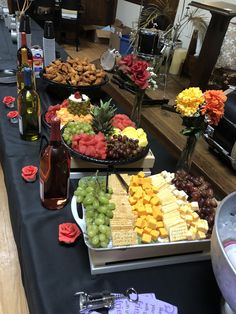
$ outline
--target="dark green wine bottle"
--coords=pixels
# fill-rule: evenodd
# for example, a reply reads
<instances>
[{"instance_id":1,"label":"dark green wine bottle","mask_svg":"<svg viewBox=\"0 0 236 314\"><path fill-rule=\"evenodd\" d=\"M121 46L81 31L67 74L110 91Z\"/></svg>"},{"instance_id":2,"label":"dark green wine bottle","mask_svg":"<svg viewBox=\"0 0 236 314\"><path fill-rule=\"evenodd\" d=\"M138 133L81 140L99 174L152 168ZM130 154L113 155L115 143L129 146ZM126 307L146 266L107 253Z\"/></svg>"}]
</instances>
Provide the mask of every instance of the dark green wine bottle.
<instances>
[{"instance_id":1,"label":"dark green wine bottle","mask_svg":"<svg viewBox=\"0 0 236 314\"><path fill-rule=\"evenodd\" d=\"M41 122L40 105L40 101L38 93L34 90L32 79L32 70L26 66L24 69L24 88L19 92L17 100L19 116L19 129L21 138L27 141L34 141L40 139L41 129Z\"/></svg>"}]
</instances>

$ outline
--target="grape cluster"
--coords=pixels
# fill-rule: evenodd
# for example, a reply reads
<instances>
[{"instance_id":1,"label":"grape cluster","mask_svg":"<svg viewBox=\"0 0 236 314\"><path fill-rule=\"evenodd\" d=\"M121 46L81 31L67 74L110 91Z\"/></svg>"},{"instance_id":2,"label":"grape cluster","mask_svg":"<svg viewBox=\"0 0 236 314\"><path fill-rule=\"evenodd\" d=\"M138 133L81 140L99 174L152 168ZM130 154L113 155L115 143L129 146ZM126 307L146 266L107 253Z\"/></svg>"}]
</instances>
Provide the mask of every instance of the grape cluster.
<instances>
[{"instance_id":1,"label":"grape cluster","mask_svg":"<svg viewBox=\"0 0 236 314\"><path fill-rule=\"evenodd\" d=\"M72 141L72 136L75 134L84 134L82 133L90 134L94 134L94 132L91 125L89 123L85 122L69 122L66 126L63 133L63 138L68 145L70 145Z\"/></svg>"},{"instance_id":2,"label":"grape cluster","mask_svg":"<svg viewBox=\"0 0 236 314\"><path fill-rule=\"evenodd\" d=\"M210 237L213 228L215 215L215 208L217 207L217 203L214 197L214 193L210 183L205 180L202 176L194 176L190 174L183 170L178 170L175 175L175 178L171 181L175 185L178 190L184 190L188 195L190 201L197 201L199 206L199 210L197 212L200 218L205 219L208 221L209 228L207 236Z\"/></svg>"},{"instance_id":3,"label":"grape cluster","mask_svg":"<svg viewBox=\"0 0 236 314\"><path fill-rule=\"evenodd\" d=\"M141 152L143 148L138 145L139 141L138 139L134 139L128 138L125 134L124 136L120 135L113 135L107 142L107 157L110 159L116 159L129 158L135 156Z\"/></svg>"},{"instance_id":4,"label":"grape cluster","mask_svg":"<svg viewBox=\"0 0 236 314\"><path fill-rule=\"evenodd\" d=\"M75 197L76 195L77 202L82 203L86 210L85 218L86 224L86 231L88 236L89 242L92 246L97 248L99 247L106 248L110 242L111 236L110 224L110 220L113 216L113 211L115 208L115 204L110 201L112 193L112 189L110 188L108 189L108 193L106 193L105 181L105 177L86 177L81 179L80 180L78 186L74 193Z\"/></svg>"}]
</instances>

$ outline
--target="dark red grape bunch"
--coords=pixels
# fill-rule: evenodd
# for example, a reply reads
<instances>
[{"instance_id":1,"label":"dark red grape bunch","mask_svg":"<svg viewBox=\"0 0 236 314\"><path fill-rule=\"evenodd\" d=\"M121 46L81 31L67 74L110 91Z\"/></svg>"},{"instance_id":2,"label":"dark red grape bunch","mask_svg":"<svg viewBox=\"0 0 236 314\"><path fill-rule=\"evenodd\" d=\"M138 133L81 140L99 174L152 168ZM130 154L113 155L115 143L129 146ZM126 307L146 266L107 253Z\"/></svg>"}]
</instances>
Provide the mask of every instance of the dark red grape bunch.
<instances>
[{"instance_id":1,"label":"dark red grape bunch","mask_svg":"<svg viewBox=\"0 0 236 314\"><path fill-rule=\"evenodd\" d=\"M113 135L107 142L107 158L110 159L116 159L114 160L121 159L127 159L131 157L135 156L141 152L143 148L142 148L138 145L139 141L138 139L131 139L126 136L127 135L121 136L123 135Z\"/></svg>"},{"instance_id":2,"label":"dark red grape bunch","mask_svg":"<svg viewBox=\"0 0 236 314\"><path fill-rule=\"evenodd\" d=\"M200 209L196 211L201 219L205 219L208 221L209 229L206 237L210 237L211 235L214 224L215 212L216 206L217 208L217 203L214 197L214 193L210 183L205 180L203 176L195 176L183 170L178 170L175 174L175 176L172 182L178 190L183 190L189 196L188 201L197 201Z\"/></svg>"}]
</instances>

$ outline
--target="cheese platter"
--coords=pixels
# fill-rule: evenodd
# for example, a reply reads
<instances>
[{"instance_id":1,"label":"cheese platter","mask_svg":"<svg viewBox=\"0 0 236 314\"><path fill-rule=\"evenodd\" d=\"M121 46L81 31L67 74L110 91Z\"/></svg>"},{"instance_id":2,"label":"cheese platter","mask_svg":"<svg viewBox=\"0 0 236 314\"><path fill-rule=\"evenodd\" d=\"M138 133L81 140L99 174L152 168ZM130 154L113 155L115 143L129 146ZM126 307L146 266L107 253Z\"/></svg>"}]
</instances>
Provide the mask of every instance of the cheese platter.
<instances>
[{"instance_id":1,"label":"cheese platter","mask_svg":"<svg viewBox=\"0 0 236 314\"><path fill-rule=\"evenodd\" d=\"M129 190L128 194L122 183L115 174L109 176L109 187L112 191L108 197L108 201L103 200L108 207L103 204L97 205L98 213L93 208L92 200L88 200L86 195L83 201L80 191L91 188L84 185L78 187L72 200L71 207L73 217L82 230L89 255L91 272L93 274L125 270L137 268L158 266L162 265L208 259L210 258L210 234L212 226L211 219L209 224L195 201L188 203L186 194L171 186L170 178L164 177L168 172L151 176L145 180L145 176L141 172L137 175L130 176L122 175L128 182ZM156 194L152 196L152 203L146 194L142 201L145 207L141 205L141 197L135 209L134 202L139 185L137 179L146 187L146 192L150 193L150 187L146 183L151 180L156 184ZM82 201L82 211L78 209L78 201ZM109 221L103 220L108 212ZM88 182L93 177L88 177L83 180ZM152 204L152 214L149 212ZM106 237L101 233L106 232ZM175 179L172 174L172 181ZM206 185L205 181L201 183Z\"/></svg>"}]
</instances>

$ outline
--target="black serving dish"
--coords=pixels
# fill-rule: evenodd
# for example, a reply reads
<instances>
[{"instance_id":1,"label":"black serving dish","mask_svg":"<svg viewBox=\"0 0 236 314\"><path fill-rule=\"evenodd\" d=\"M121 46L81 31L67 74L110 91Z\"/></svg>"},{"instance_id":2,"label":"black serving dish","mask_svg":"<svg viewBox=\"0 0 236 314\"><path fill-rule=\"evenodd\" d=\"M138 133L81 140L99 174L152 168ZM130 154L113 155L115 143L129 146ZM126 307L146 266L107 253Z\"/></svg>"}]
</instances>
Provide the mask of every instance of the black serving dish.
<instances>
[{"instance_id":1,"label":"black serving dish","mask_svg":"<svg viewBox=\"0 0 236 314\"><path fill-rule=\"evenodd\" d=\"M67 98L72 94L73 94L77 91L78 91L85 94L92 100L99 98L101 94L101 87L108 83L109 79L107 75L104 78L102 83L101 84L86 86L76 86L68 84L62 84L48 79L43 76L45 70L44 70L40 72L40 77L47 85L47 92L58 99L62 99L63 100Z\"/></svg>"},{"instance_id":2,"label":"black serving dish","mask_svg":"<svg viewBox=\"0 0 236 314\"><path fill-rule=\"evenodd\" d=\"M67 148L70 152L72 157L79 159L81 159L85 161L94 163L101 164L106 166L111 167L118 165L124 165L129 164L133 162L135 162L145 157L147 154L149 150L149 145L148 145L138 154L132 157L125 159L113 160L105 159L107 160L98 159L81 154L73 149L72 149L70 145L68 145L64 140L62 135L62 141L63 143ZM66 124L61 130L61 134L63 135Z\"/></svg>"}]
</instances>

